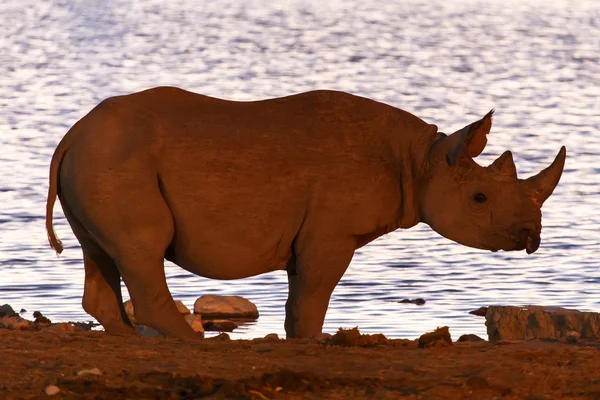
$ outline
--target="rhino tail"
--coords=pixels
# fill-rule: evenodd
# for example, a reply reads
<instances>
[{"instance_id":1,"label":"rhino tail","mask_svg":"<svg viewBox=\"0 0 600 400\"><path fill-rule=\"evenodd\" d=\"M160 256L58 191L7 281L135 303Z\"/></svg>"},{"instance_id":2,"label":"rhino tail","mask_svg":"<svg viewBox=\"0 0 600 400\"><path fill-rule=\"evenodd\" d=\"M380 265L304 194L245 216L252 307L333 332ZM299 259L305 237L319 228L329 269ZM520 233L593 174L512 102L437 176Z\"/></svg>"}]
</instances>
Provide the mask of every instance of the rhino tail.
<instances>
[{"instance_id":1,"label":"rhino tail","mask_svg":"<svg viewBox=\"0 0 600 400\"><path fill-rule=\"evenodd\" d=\"M52 248L59 254L63 251L63 246L61 241L57 237L53 227L53 210L59 187L59 176L61 163L68 148L63 141L58 146L54 153L50 164L49 183L48 195L46 207L46 229L49 242Z\"/></svg>"}]
</instances>

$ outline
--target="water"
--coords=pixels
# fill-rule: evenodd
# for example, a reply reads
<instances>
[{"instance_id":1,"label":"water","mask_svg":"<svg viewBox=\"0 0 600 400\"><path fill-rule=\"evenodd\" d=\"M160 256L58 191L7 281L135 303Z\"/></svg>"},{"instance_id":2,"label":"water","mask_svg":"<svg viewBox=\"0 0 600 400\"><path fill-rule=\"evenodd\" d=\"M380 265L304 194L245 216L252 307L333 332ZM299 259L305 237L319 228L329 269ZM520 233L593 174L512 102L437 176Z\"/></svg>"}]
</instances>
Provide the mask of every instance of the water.
<instances>
[{"instance_id":1,"label":"water","mask_svg":"<svg viewBox=\"0 0 600 400\"><path fill-rule=\"evenodd\" d=\"M467 248L440 237L425 226L394 232L359 250L332 297L324 331L358 325L363 332L382 332L391 337L414 337L437 326L449 325L454 336L464 333L486 334L482 319L466 312L488 304L544 304L599 311L600 273L597 260L600 195L600 1L499 1L390 0L280 1L131 1L3 0L0 9L0 302L33 311L39 309L55 320L90 320L80 306L84 272L78 245L57 206L55 226L67 249L59 258L48 248L44 226L48 165L55 146L71 125L104 98L161 85L172 85L214 96L241 100L260 99L320 88L339 89L385 102L412 112L448 133L473 121L494 107L496 114L489 145L479 162L486 165L505 150L512 149L520 176L528 176L551 162L562 143L568 147L568 160L560 185L544 207L542 247L532 257L523 253L491 253ZM191 306L197 296L207 293L243 295L256 303L262 315L257 323L241 329L237 337L256 337L273 331L283 335L283 307L287 293L284 271L237 281L221 282L196 277L172 265L167 265L168 283L174 297ZM424 307L398 303L402 298L425 297Z\"/></svg>"}]
</instances>

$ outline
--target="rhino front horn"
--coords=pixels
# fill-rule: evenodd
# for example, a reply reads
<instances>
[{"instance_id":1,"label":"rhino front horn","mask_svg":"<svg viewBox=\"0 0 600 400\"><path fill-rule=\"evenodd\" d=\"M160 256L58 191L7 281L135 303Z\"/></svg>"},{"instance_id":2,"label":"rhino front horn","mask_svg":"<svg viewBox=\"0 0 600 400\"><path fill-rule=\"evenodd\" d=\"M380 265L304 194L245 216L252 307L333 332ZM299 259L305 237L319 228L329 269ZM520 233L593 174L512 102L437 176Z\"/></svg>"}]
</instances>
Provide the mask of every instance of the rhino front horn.
<instances>
[{"instance_id":1,"label":"rhino front horn","mask_svg":"<svg viewBox=\"0 0 600 400\"><path fill-rule=\"evenodd\" d=\"M566 155L566 150L565 146L562 146L557 156L551 165L536 175L525 180L525 183L531 197L537 205L541 206L552 193L559 181L563 171Z\"/></svg>"}]
</instances>

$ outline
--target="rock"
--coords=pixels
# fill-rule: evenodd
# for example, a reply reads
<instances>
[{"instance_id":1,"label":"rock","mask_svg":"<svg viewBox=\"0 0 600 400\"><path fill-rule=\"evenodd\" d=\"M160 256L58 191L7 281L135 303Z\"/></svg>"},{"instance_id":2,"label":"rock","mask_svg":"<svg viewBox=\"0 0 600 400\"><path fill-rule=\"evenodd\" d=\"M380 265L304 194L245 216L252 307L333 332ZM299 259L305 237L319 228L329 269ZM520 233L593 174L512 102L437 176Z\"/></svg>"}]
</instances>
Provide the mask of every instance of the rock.
<instances>
[{"instance_id":1,"label":"rock","mask_svg":"<svg viewBox=\"0 0 600 400\"><path fill-rule=\"evenodd\" d=\"M220 334L211 338L210 339L210 340L223 341L227 341L231 340L229 335L226 333L220 333Z\"/></svg>"},{"instance_id":2,"label":"rock","mask_svg":"<svg viewBox=\"0 0 600 400\"><path fill-rule=\"evenodd\" d=\"M485 339L473 334L462 334L457 341L458 342L472 342L485 341Z\"/></svg>"},{"instance_id":3,"label":"rock","mask_svg":"<svg viewBox=\"0 0 600 400\"><path fill-rule=\"evenodd\" d=\"M184 315L191 314L191 312L188 307L184 305L182 301L178 300L176 300L175 303L179 312Z\"/></svg>"},{"instance_id":4,"label":"rock","mask_svg":"<svg viewBox=\"0 0 600 400\"><path fill-rule=\"evenodd\" d=\"M357 327L350 329L339 328L337 332L332 336L328 337L320 335L316 335L309 340L314 341L318 341L322 340L326 343L336 345L348 347L355 346L367 347L368 346L374 346L380 344L386 344L390 341L382 334L361 334Z\"/></svg>"},{"instance_id":5,"label":"rock","mask_svg":"<svg viewBox=\"0 0 600 400\"><path fill-rule=\"evenodd\" d=\"M475 310L469 311L469 314L472 314L478 316L485 316L488 310L488 307L481 307Z\"/></svg>"},{"instance_id":6,"label":"rock","mask_svg":"<svg viewBox=\"0 0 600 400\"><path fill-rule=\"evenodd\" d=\"M11 317L17 315L12 307L8 304L5 304L0 306L0 317L6 317L4 316Z\"/></svg>"},{"instance_id":7,"label":"rock","mask_svg":"<svg viewBox=\"0 0 600 400\"><path fill-rule=\"evenodd\" d=\"M133 304L131 300L124 301L124 305L125 311L130 321L133 325L137 325L137 321L135 318L134 309Z\"/></svg>"},{"instance_id":8,"label":"rock","mask_svg":"<svg viewBox=\"0 0 600 400\"><path fill-rule=\"evenodd\" d=\"M52 323L47 317L43 316L41 312L37 311L36 310L33 314L34 318L35 318L34 323L35 325L40 326L50 326Z\"/></svg>"},{"instance_id":9,"label":"rock","mask_svg":"<svg viewBox=\"0 0 600 400\"><path fill-rule=\"evenodd\" d=\"M192 314L188 314L184 316L185 319L195 332L200 333L201 333L203 337L205 329L203 325L201 316L199 315Z\"/></svg>"},{"instance_id":10,"label":"rock","mask_svg":"<svg viewBox=\"0 0 600 400\"><path fill-rule=\"evenodd\" d=\"M77 376L91 375L100 376L104 374L96 367L88 369L83 369L77 372Z\"/></svg>"},{"instance_id":11,"label":"rock","mask_svg":"<svg viewBox=\"0 0 600 400\"><path fill-rule=\"evenodd\" d=\"M264 341L273 342L281 340L277 334L275 333L269 333L271 334L267 334L264 338Z\"/></svg>"},{"instance_id":12,"label":"rock","mask_svg":"<svg viewBox=\"0 0 600 400\"><path fill-rule=\"evenodd\" d=\"M5 316L0 318L0 328L19 330L26 329L30 328L31 322L18 316Z\"/></svg>"},{"instance_id":13,"label":"rock","mask_svg":"<svg viewBox=\"0 0 600 400\"><path fill-rule=\"evenodd\" d=\"M212 320L206 321L203 323L205 331L231 332L239 326L232 321L228 320L224 320L220 319L221 320Z\"/></svg>"},{"instance_id":14,"label":"rock","mask_svg":"<svg viewBox=\"0 0 600 400\"><path fill-rule=\"evenodd\" d=\"M161 334L156 330L152 328L142 325L134 325L134 327L139 335L143 336L144 337L162 337L163 335Z\"/></svg>"},{"instance_id":15,"label":"rock","mask_svg":"<svg viewBox=\"0 0 600 400\"><path fill-rule=\"evenodd\" d=\"M427 302L423 299L421 298L418 298L414 299L404 299L398 302L401 303L408 303L418 305L422 305L426 303Z\"/></svg>"},{"instance_id":16,"label":"rock","mask_svg":"<svg viewBox=\"0 0 600 400\"><path fill-rule=\"evenodd\" d=\"M244 298L239 296L203 295L196 300L194 304L194 313L201 314L204 319L211 318L248 318L255 319L259 317L259 314L256 305Z\"/></svg>"},{"instance_id":17,"label":"rock","mask_svg":"<svg viewBox=\"0 0 600 400\"><path fill-rule=\"evenodd\" d=\"M589 339L596 340L600 339L600 313L592 312L582 312L577 310L554 307L530 306L521 307L511 306L490 306L486 315L486 323L488 336L490 341L511 340L548 339L565 339L568 334L574 331L580 334L581 339Z\"/></svg>"},{"instance_id":18,"label":"rock","mask_svg":"<svg viewBox=\"0 0 600 400\"><path fill-rule=\"evenodd\" d=\"M565 339L567 343L574 343L578 342L581 336L579 332L574 331L570 331L572 332L568 332L565 336Z\"/></svg>"},{"instance_id":19,"label":"rock","mask_svg":"<svg viewBox=\"0 0 600 400\"><path fill-rule=\"evenodd\" d=\"M46 395L51 396L57 395L60 391L60 390L57 386L53 385L49 385L45 387L44 391Z\"/></svg>"},{"instance_id":20,"label":"rock","mask_svg":"<svg viewBox=\"0 0 600 400\"><path fill-rule=\"evenodd\" d=\"M452 342L448 326L443 326L445 327L438 328L433 332L426 333L419 337L418 342L418 348L440 347L444 347L452 345Z\"/></svg>"},{"instance_id":21,"label":"rock","mask_svg":"<svg viewBox=\"0 0 600 400\"><path fill-rule=\"evenodd\" d=\"M68 323L73 326L84 331L88 331L92 329L93 327L100 326L100 324L92 321L86 322L69 321Z\"/></svg>"}]
</instances>

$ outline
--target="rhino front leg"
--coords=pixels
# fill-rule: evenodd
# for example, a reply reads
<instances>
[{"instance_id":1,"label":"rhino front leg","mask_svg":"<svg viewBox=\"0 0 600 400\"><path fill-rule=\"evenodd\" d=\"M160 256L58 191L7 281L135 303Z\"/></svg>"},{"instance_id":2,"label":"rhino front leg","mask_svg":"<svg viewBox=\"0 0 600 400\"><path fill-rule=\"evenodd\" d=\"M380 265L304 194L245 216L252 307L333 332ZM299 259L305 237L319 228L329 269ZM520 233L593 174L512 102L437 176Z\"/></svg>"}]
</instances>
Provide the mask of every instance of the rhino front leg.
<instances>
[{"instance_id":1,"label":"rhino front leg","mask_svg":"<svg viewBox=\"0 0 600 400\"><path fill-rule=\"evenodd\" d=\"M347 240L323 241L315 240L302 246L301 250L296 252L295 268L288 268L289 293L286 305L286 317L285 326L287 338L305 338L314 336L321 333L331 294L346 270L352 258L355 248L355 242L349 239Z\"/></svg>"}]
</instances>

